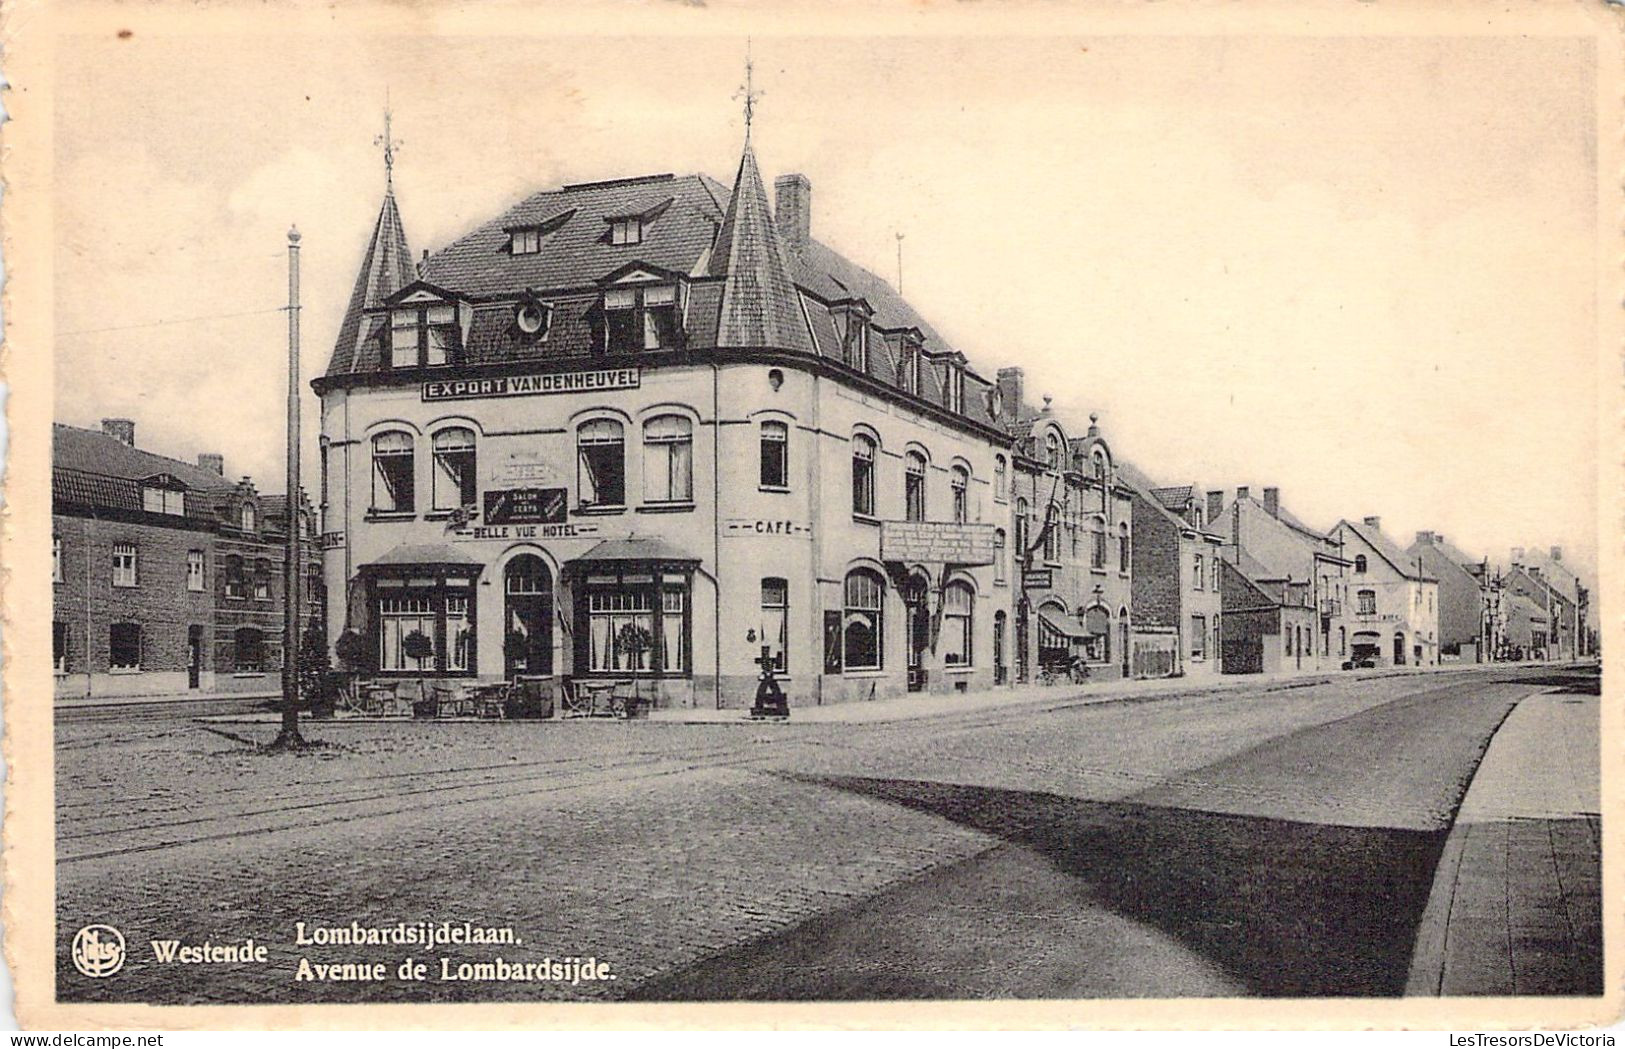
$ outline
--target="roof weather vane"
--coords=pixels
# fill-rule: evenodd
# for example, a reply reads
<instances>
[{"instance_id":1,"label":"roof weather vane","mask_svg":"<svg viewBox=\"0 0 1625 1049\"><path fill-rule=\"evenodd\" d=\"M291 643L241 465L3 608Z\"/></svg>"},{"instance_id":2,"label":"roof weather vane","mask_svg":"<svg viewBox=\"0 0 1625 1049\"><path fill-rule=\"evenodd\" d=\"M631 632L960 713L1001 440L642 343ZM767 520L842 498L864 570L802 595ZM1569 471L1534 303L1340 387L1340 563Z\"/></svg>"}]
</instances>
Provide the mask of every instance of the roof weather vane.
<instances>
[{"instance_id":1,"label":"roof weather vane","mask_svg":"<svg viewBox=\"0 0 1625 1049\"><path fill-rule=\"evenodd\" d=\"M386 172L386 188L392 191L392 174L395 150L404 144L399 140L393 139L391 130L392 115L386 89L386 106L384 112L384 132L375 138L374 145L383 147Z\"/></svg>"},{"instance_id":2,"label":"roof weather vane","mask_svg":"<svg viewBox=\"0 0 1625 1049\"><path fill-rule=\"evenodd\" d=\"M753 87L753 62L751 57L749 37L747 39L747 53L745 67L746 75L744 85L732 96L736 100L743 100L744 106L746 136L747 142L750 136L755 104L763 96L763 92L755 91Z\"/></svg>"}]
</instances>

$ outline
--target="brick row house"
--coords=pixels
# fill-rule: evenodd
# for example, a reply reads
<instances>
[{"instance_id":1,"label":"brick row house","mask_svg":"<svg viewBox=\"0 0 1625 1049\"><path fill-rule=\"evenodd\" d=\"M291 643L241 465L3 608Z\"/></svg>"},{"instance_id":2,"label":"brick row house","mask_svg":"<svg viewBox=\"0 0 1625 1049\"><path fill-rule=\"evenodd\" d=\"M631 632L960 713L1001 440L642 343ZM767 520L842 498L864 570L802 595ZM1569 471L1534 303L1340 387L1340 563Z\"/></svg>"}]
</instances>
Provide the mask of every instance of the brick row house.
<instances>
[{"instance_id":1,"label":"brick row house","mask_svg":"<svg viewBox=\"0 0 1625 1049\"><path fill-rule=\"evenodd\" d=\"M258 493L250 479L226 480L222 456L205 453L194 464L138 449L132 419L107 419L98 431L58 423L53 429L53 655L57 699L197 693L258 693L278 691L281 666L286 497ZM306 565L309 622L319 622L319 557L312 542ZM301 518L314 541L314 518L308 506Z\"/></svg>"},{"instance_id":2,"label":"brick row house","mask_svg":"<svg viewBox=\"0 0 1625 1049\"><path fill-rule=\"evenodd\" d=\"M1359 613L1348 606L1354 561L1346 556L1338 538L1308 526L1281 504L1279 488L1265 487L1259 500L1244 485L1227 503L1224 491L1207 492L1209 526L1222 538L1221 555L1227 567L1221 574L1222 631L1221 636L1223 673L1324 671L1338 669L1353 658L1351 624Z\"/></svg>"},{"instance_id":3,"label":"brick row house","mask_svg":"<svg viewBox=\"0 0 1625 1049\"><path fill-rule=\"evenodd\" d=\"M1124 463L1121 470L1132 491L1134 652L1131 669L1135 677L1187 675L1201 677L1214 676L1222 672L1222 619L1221 572L1223 537L1207 527L1207 498L1196 485L1161 487L1131 464Z\"/></svg>"},{"instance_id":4,"label":"brick row house","mask_svg":"<svg viewBox=\"0 0 1625 1049\"><path fill-rule=\"evenodd\" d=\"M1104 676L1124 673L1130 613L1130 501L1097 425L1080 434L1023 401L1018 369L989 376L947 342L885 282L813 238L811 183L794 173L774 182L774 207L748 141L731 187L701 175L651 175L540 191L413 265L393 188L387 189L326 373L312 383L321 399L321 527L329 639L349 630L365 641L369 673L379 678L536 679L545 686L638 678L658 705L749 706L756 689L763 649L792 705L976 689L1033 677L1041 663L1065 651Z\"/></svg>"}]
</instances>

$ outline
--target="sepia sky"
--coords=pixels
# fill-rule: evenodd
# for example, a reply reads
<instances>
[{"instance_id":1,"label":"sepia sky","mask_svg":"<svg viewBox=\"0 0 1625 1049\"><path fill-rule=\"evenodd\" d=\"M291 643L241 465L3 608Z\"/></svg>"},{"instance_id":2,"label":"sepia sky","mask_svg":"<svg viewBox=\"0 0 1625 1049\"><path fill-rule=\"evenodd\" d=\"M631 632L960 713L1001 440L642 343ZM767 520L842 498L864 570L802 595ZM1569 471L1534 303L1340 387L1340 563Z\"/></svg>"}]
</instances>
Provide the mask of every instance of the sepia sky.
<instances>
[{"instance_id":1,"label":"sepia sky","mask_svg":"<svg viewBox=\"0 0 1625 1049\"><path fill-rule=\"evenodd\" d=\"M1570 558L1594 565L1596 516L1595 61L1589 42L1564 38L786 37L754 37L760 104L753 138L765 177L798 170L813 182L813 235L895 282L895 231L904 232L904 293L984 373L1020 364L1035 404L1044 393L1080 429L1094 410L1114 448L1163 484L1279 486L1293 512L1320 527L1375 513L1402 546L1429 527L1470 552L1504 558L1510 545L1563 544ZM223 451L229 475L253 474L263 490L281 490L286 228L296 222L303 236L303 365L307 379L323 369L384 187L378 136L387 89L400 139L395 188L414 254L439 248L534 190L595 179L702 170L730 183L741 145L742 37L554 38L540 36L175 39L142 32L83 38L59 71L56 100L56 419L92 427L106 414L135 417L141 446L168 455ZM313 455L317 402L306 392L307 447Z\"/></svg>"}]
</instances>

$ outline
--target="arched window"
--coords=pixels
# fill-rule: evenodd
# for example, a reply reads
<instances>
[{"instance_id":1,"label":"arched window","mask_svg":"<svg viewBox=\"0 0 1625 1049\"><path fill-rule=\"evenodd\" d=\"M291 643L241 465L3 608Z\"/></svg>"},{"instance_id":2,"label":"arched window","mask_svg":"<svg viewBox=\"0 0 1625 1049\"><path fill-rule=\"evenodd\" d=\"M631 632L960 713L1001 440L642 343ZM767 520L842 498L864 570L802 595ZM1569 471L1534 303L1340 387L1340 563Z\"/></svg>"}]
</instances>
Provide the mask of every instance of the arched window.
<instances>
[{"instance_id":1,"label":"arched window","mask_svg":"<svg viewBox=\"0 0 1625 1049\"><path fill-rule=\"evenodd\" d=\"M240 529L245 532L252 532L256 531L257 519L256 510L254 504L250 502L244 502L240 509Z\"/></svg>"},{"instance_id":2,"label":"arched window","mask_svg":"<svg viewBox=\"0 0 1625 1049\"><path fill-rule=\"evenodd\" d=\"M241 673L259 673L265 671L265 655L263 635L259 629L245 627L235 631L234 638L235 660L235 671Z\"/></svg>"},{"instance_id":3,"label":"arched window","mask_svg":"<svg viewBox=\"0 0 1625 1049\"><path fill-rule=\"evenodd\" d=\"M1018 563L1025 560L1028 549L1028 515L1029 511L1027 501L1024 497L1017 499L1014 519L1015 537L1015 553Z\"/></svg>"},{"instance_id":4,"label":"arched window","mask_svg":"<svg viewBox=\"0 0 1625 1049\"><path fill-rule=\"evenodd\" d=\"M873 517L875 512L874 478L876 443L865 434L856 434L852 441L852 510L855 515Z\"/></svg>"},{"instance_id":5,"label":"arched window","mask_svg":"<svg viewBox=\"0 0 1625 1049\"><path fill-rule=\"evenodd\" d=\"M1058 562L1060 555L1060 537L1062 526L1060 507L1051 502L1042 525L1043 533L1044 561L1052 563Z\"/></svg>"},{"instance_id":6,"label":"arched window","mask_svg":"<svg viewBox=\"0 0 1625 1049\"><path fill-rule=\"evenodd\" d=\"M1130 568L1130 556L1131 552L1129 531L1127 523L1119 523L1118 547L1119 571L1126 574Z\"/></svg>"},{"instance_id":7,"label":"arched window","mask_svg":"<svg viewBox=\"0 0 1625 1049\"><path fill-rule=\"evenodd\" d=\"M578 494L582 507L620 507L625 505L624 431L620 422L610 419L600 419L583 423L577 430L578 460Z\"/></svg>"},{"instance_id":8,"label":"arched window","mask_svg":"<svg viewBox=\"0 0 1625 1049\"><path fill-rule=\"evenodd\" d=\"M1052 431L1045 435L1045 460L1048 467L1052 470L1059 470L1062 466L1062 460L1061 441L1057 434Z\"/></svg>"},{"instance_id":9,"label":"arched window","mask_svg":"<svg viewBox=\"0 0 1625 1049\"><path fill-rule=\"evenodd\" d=\"M1102 569L1106 568L1107 552L1107 541L1106 526L1103 519L1096 517L1091 519L1091 556L1090 563L1092 569Z\"/></svg>"},{"instance_id":10,"label":"arched window","mask_svg":"<svg viewBox=\"0 0 1625 1049\"><path fill-rule=\"evenodd\" d=\"M1008 488L1007 461L1004 455L1000 454L995 457L994 496L996 500L1005 501L1008 497Z\"/></svg>"},{"instance_id":11,"label":"arched window","mask_svg":"<svg viewBox=\"0 0 1625 1049\"><path fill-rule=\"evenodd\" d=\"M923 522L926 518L926 476L927 464L924 455L916 451L909 451L906 456L905 475L905 516L908 521Z\"/></svg>"},{"instance_id":12,"label":"arched window","mask_svg":"<svg viewBox=\"0 0 1625 1049\"><path fill-rule=\"evenodd\" d=\"M1366 574L1368 565L1366 556L1362 554L1354 557L1354 569L1356 574Z\"/></svg>"},{"instance_id":13,"label":"arched window","mask_svg":"<svg viewBox=\"0 0 1625 1049\"><path fill-rule=\"evenodd\" d=\"M952 520L956 523L965 523L968 519L968 487L970 476L968 469L961 465L953 465L951 472Z\"/></svg>"},{"instance_id":14,"label":"arched window","mask_svg":"<svg viewBox=\"0 0 1625 1049\"><path fill-rule=\"evenodd\" d=\"M843 665L846 670L874 670L883 668L883 608L885 585L879 574L867 569L854 569L845 577L843 628Z\"/></svg>"},{"instance_id":15,"label":"arched window","mask_svg":"<svg viewBox=\"0 0 1625 1049\"><path fill-rule=\"evenodd\" d=\"M974 592L969 584L961 580L950 583L943 592L943 607L940 640L944 654L944 665L950 667L967 667L973 665L973 626Z\"/></svg>"},{"instance_id":16,"label":"arched window","mask_svg":"<svg viewBox=\"0 0 1625 1049\"><path fill-rule=\"evenodd\" d=\"M1004 529L994 529L994 550L993 577L995 584L1004 584L1006 580L1006 533Z\"/></svg>"},{"instance_id":17,"label":"arched window","mask_svg":"<svg viewBox=\"0 0 1625 1049\"><path fill-rule=\"evenodd\" d=\"M453 427L437 431L432 440L433 463L432 492L433 508L438 511L458 509L478 503L476 476L476 454L475 433L469 428Z\"/></svg>"},{"instance_id":18,"label":"arched window","mask_svg":"<svg viewBox=\"0 0 1625 1049\"><path fill-rule=\"evenodd\" d=\"M272 581L273 567L270 560L262 558L254 561L254 596L256 600L270 600L272 596Z\"/></svg>"},{"instance_id":19,"label":"arched window","mask_svg":"<svg viewBox=\"0 0 1625 1049\"><path fill-rule=\"evenodd\" d=\"M1374 590L1362 589L1357 592L1357 612L1362 615L1376 615L1376 594Z\"/></svg>"},{"instance_id":20,"label":"arched window","mask_svg":"<svg viewBox=\"0 0 1625 1049\"><path fill-rule=\"evenodd\" d=\"M1103 452L1098 447L1093 453L1092 458L1095 478L1103 487L1106 483L1108 470L1106 458Z\"/></svg>"},{"instance_id":21,"label":"arched window","mask_svg":"<svg viewBox=\"0 0 1625 1049\"><path fill-rule=\"evenodd\" d=\"M650 419L644 423L644 498L646 502L662 503L673 502L691 502L693 497L692 468L692 421L682 416L667 413Z\"/></svg>"},{"instance_id":22,"label":"arched window","mask_svg":"<svg viewBox=\"0 0 1625 1049\"><path fill-rule=\"evenodd\" d=\"M411 513L414 509L414 452L412 435L403 431L392 431L379 434L373 438L373 462L372 511L382 513Z\"/></svg>"},{"instance_id":23,"label":"arched window","mask_svg":"<svg viewBox=\"0 0 1625 1049\"><path fill-rule=\"evenodd\" d=\"M1106 607L1094 606L1086 610L1084 615L1085 651L1086 660L1096 662L1109 662L1111 657L1110 652L1110 616Z\"/></svg>"},{"instance_id":24,"label":"arched window","mask_svg":"<svg viewBox=\"0 0 1625 1049\"><path fill-rule=\"evenodd\" d=\"M760 466L759 485L764 488L783 489L788 487L788 426L785 422L769 420L761 423L760 434Z\"/></svg>"}]
</instances>

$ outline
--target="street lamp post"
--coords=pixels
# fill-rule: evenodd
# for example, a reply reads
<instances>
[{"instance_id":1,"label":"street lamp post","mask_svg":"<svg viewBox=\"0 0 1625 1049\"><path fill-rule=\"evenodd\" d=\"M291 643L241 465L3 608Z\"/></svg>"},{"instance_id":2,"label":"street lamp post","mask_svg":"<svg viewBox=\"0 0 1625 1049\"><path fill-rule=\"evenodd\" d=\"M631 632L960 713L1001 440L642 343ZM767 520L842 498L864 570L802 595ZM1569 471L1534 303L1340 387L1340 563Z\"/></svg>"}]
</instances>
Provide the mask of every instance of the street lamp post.
<instances>
[{"instance_id":1,"label":"street lamp post","mask_svg":"<svg viewBox=\"0 0 1625 1049\"><path fill-rule=\"evenodd\" d=\"M299 233L295 227L288 232L288 350L286 452L286 518L282 687L282 716L281 729L275 745L295 748L303 744L299 726L299 666L301 590L300 451L299 352Z\"/></svg>"}]
</instances>

